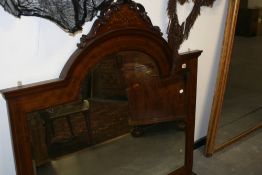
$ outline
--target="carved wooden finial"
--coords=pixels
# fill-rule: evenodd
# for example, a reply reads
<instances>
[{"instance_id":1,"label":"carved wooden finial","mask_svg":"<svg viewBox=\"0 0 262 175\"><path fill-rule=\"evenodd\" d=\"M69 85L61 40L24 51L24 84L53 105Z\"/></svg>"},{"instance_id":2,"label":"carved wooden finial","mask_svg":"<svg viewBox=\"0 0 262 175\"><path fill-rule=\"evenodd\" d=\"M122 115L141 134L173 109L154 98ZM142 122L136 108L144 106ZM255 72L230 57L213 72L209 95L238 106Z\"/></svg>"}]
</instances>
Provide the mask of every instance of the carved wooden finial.
<instances>
[{"instance_id":1,"label":"carved wooden finial","mask_svg":"<svg viewBox=\"0 0 262 175\"><path fill-rule=\"evenodd\" d=\"M162 34L159 27L153 26L153 25L145 10L145 9L142 5L131 0L117 0L119 1L114 1L106 6L104 6L100 13L97 20L95 21L93 26L90 31L89 34L85 35L81 38L80 42L78 45L79 48L84 48L89 41L98 36L106 33L112 31L128 29L132 28L141 30L141 29L150 31L162 36Z\"/></svg>"}]
</instances>

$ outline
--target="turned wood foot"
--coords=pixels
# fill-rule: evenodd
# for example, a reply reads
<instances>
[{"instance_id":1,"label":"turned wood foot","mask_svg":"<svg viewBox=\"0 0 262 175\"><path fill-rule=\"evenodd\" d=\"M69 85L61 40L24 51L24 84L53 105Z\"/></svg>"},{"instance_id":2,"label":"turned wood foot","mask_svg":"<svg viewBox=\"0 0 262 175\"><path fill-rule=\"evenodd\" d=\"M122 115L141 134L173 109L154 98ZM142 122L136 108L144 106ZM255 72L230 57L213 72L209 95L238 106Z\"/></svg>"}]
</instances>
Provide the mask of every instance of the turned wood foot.
<instances>
[{"instance_id":1,"label":"turned wood foot","mask_svg":"<svg viewBox=\"0 0 262 175\"><path fill-rule=\"evenodd\" d=\"M131 134L133 137L141 137L144 133L144 129L140 126L136 126L132 129Z\"/></svg>"}]
</instances>

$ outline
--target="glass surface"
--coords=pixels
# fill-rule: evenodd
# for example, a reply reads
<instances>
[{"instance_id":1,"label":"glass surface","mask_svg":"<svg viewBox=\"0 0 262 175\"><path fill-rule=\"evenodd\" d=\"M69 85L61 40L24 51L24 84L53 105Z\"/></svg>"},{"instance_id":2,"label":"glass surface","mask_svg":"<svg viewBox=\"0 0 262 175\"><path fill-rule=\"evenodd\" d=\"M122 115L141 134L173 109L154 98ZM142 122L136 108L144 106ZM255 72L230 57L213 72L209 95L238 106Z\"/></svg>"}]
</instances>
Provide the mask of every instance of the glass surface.
<instances>
[{"instance_id":1,"label":"glass surface","mask_svg":"<svg viewBox=\"0 0 262 175\"><path fill-rule=\"evenodd\" d=\"M68 103L33 112L28 115L29 127L30 125L33 159L36 175L100 175L104 174L111 175L166 175L176 170L184 165L185 149L185 139L183 111L179 117L171 112L175 104L172 104L168 107L160 106L164 99L162 91L166 92L172 97L179 97L183 100L183 95L178 92L182 84L170 81L163 83L159 76L158 68L154 62L148 55L138 52L130 51L107 56L89 72L83 84L78 100ZM170 93L170 87L175 88L177 93Z\"/></svg>"},{"instance_id":2,"label":"glass surface","mask_svg":"<svg viewBox=\"0 0 262 175\"><path fill-rule=\"evenodd\" d=\"M220 145L248 130L262 124L262 82L260 77L262 74L262 68L261 70L262 61L261 57L262 53L262 36L258 35L254 36L244 36L246 33L241 32L237 32L234 42L228 80L221 114L219 126L216 138L216 146ZM238 26L238 28L242 26Z\"/></svg>"}]
</instances>

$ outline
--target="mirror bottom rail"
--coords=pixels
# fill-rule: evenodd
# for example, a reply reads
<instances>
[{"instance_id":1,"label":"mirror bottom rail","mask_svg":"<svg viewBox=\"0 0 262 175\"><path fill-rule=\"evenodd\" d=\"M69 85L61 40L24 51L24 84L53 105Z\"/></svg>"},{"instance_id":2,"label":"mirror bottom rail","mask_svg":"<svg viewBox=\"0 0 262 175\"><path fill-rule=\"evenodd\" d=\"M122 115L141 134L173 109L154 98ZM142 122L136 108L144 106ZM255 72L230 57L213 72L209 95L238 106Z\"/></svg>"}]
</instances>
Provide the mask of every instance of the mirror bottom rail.
<instances>
[{"instance_id":1,"label":"mirror bottom rail","mask_svg":"<svg viewBox=\"0 0 262 175\"><path fill-rule=\"evenodd\" d=\"M248 136L254 132L262 128L262 124L261 123L241 133L237 136L233 138L230 139L224 143L220 145L219 145L215 148L215 152L217 152L221 150L222 150L228 146L233 144Z\"/></svg>"}]
</instances>

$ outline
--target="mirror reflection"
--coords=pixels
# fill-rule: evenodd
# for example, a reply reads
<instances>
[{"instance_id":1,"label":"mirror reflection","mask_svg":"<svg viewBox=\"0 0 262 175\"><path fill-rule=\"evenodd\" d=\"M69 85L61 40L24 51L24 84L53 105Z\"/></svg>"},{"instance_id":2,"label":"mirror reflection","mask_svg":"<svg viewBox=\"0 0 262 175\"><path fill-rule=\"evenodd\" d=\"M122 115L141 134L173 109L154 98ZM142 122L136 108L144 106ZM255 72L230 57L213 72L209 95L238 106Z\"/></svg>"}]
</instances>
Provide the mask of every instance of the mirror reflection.
<instances>
[{"instance_id":1,"label":"mirror reflection","mask_svg":"<svg viewBox=\"0 0 262 175\"><path fill-rule=\"evenodd\" d=\"M238 20L236 28L234 43L227 84L218 131L216 141L217 146L221 145L240 135L242 133L258 126L262 124L262 82L260 78L262 71L261 67L262 63L261 54L262 56L262 42L261 21L262 15L259 9L253 9L241 8L239 11Z\"/></svg>"},{"instance_id":2,"label":"mirror reflection","mask_svg":"<svg viewBox=\"0 0 262 175\"><path fill-rule=\"evenodd\" d=\"M98 175L102 174L113 175L166 175L183 166L185 159L185 112L183 107L184 101L184 96L183 92L184 86L183 82L174 77L165 78L160 78L158 68L150 56L140 52L130 51L126 51L105 57L89 72L82 86L82 89L79 95L79 100L65 104L44 109L28 114L28 120L31 136L31 146L34 166L36 175Z\"/></svg>"}]
</instances>

